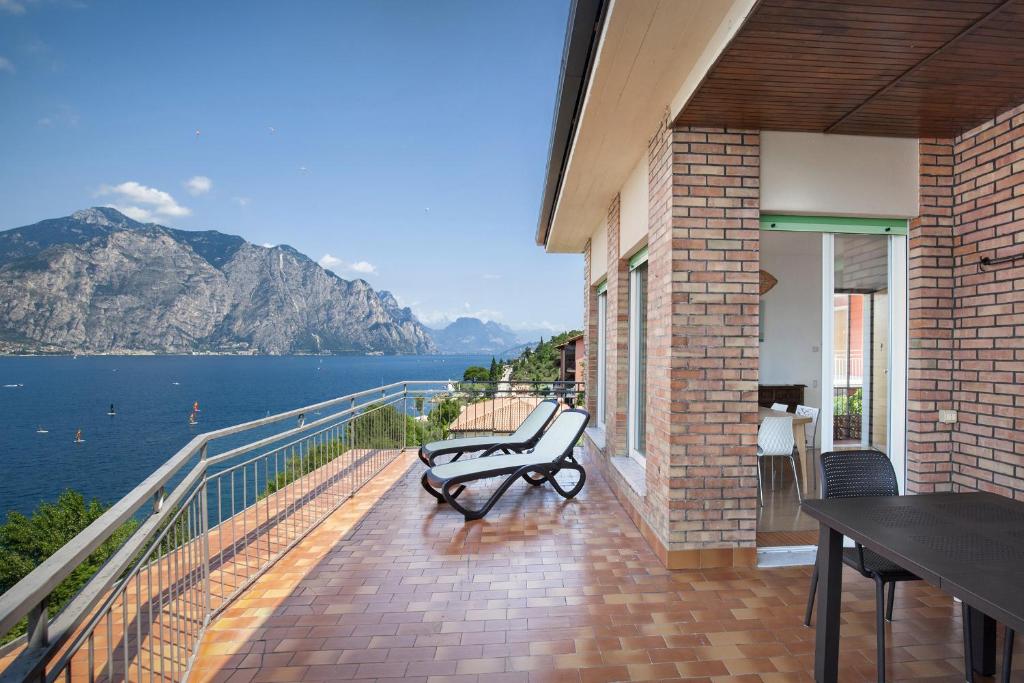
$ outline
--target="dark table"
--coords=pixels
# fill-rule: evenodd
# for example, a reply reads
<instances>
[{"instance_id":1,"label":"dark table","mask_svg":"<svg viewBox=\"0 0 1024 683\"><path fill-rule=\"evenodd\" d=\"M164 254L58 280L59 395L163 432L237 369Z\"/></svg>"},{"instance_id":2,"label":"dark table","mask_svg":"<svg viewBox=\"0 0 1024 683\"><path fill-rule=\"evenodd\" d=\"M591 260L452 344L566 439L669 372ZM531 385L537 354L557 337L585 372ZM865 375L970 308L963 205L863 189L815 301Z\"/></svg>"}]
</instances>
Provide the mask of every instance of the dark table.
<instances>
[{"instance_id":1,"label":"dark table","mask_svg":"<svg viewBox=\"0 0 1024 683\"><path fill-rule=\"evenodd\" d=\"M842 579L842 544L845 535L893 561L930 584L963 601L971 624L975 672L991 675L995 669L995 621L1024 633L1024 503L989 493L944 493L907 496L842 498L804 501L802 510L820 522L818 554L819 576L816 631L815 680L823 683L837 681Z\"/></svg>"}]
</instances>

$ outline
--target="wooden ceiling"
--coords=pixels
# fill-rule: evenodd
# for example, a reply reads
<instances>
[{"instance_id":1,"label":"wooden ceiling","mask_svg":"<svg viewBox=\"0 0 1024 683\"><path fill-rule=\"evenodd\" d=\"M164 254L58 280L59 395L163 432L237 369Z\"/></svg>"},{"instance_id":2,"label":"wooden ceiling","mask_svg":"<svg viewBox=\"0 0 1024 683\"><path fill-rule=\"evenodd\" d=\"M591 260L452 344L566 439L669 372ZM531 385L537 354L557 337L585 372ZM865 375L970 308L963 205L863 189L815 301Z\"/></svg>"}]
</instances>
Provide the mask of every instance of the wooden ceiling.
<instances>
[{"instance_id":1,"label":"wooden ceiling","mask_svg":"<svg viewBox=\"0 0 1024 683\"><path fill-rule=\"evenodd\" d=\"M761 0L677 118L675 124L750 129L820 132L901 137L953 137L1024 101L1024 0Z\"/></svg>"}]
</instances>

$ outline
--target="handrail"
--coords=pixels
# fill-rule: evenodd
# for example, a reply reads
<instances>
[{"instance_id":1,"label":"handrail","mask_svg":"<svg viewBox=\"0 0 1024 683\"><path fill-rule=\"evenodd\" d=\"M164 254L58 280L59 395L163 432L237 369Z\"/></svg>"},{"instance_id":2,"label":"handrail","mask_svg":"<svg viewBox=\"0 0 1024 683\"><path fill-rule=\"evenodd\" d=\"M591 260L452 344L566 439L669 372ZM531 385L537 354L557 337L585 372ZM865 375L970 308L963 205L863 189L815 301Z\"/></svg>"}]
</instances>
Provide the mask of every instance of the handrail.
<instances>
[{"instance_id":1,"label":"handrail","mask_svg":"<svg viewBox=\"0 0 1024 683\"><path fill-rule=\"evenodd\" d=\"M2 681L40 677L50 661L87 618L98 619L95 608L104 598L110 602L114 586L123 587L125 573L138 559L162 524L176 519L181 513L175 509L186 499L192 500L197 486L201 486L204 506L208 480L249 464L249 460L222 471L209 468L255 450L304 434L303 441L320 432L332 430L379 401L392 406L416 394L416 398L439 394L492 396L522 391L536 394L539 386L548 391L576 392L583 383L550 381L469 382L461 380L410 380L383 385L250 421L198 434L102 515L0 597L0 634L8 633L25 615L30 619L28 645L0 675ZM52 621L47 619L46 600L55 588L145 505L153 501L153 512ZM298 417L298 425L208 457L209 445L220 439L281 422ZM198 460L168 495L164 495L167 484L198 456ZM341 406L330 414L311 421L304 420L308 414ZM81 633L63 658L69 660L82 637ZM403 426L400 441L407 446ZM399 414L410 415L405 407ZM278 444L272 452L284 448Z\"/></svg>"},{"instance_id":2,"label":"handrail","mask_svg":"<svg viewBox=\"0 0 1024 683\"><path fill-rule=\"evenodd\" d=\"M303 407L196 435L190 442L76 536L0 597L0 634L6 634L37 604L48 595L89 555L93 552L159 491L187 462L212 441L335 405L347 401L352 401L405 385L437 384L437 381L423 381L398 382L346 395ZM316 425L317 421L286 433L297 433ZM262 445L279 440L281 435L262 440Z\"/></svg>"}]
</instances>

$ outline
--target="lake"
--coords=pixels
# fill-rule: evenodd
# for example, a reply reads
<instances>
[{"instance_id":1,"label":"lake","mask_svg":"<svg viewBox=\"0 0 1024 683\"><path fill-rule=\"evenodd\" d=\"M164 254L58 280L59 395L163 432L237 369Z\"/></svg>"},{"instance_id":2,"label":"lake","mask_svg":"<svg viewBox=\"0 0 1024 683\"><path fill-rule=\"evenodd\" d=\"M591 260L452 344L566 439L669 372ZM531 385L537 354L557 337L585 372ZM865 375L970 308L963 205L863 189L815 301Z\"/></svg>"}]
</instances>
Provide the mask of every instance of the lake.
<instances>
[{"instance_id":1,"label":"lake","mask_svg":"<svg viewBox=\"0 0 1024 683\"><path fill-rule=\"evenodd\" d=\"M53 500L68 486L110 504L122 496L197 434L388 383L406 380L440 380L461 378L466 366L490 364L490 356L441 356L141 356L61 357L0 357L0 513L1 520L9 509L29 513L42 500ZM191 427L187 420L195 401L200 402L199 424ZM74 443L75 432L81 428L84 443ZM111 402L115 405L116 416L107 416Z\"/></svg>"}]
</instances>

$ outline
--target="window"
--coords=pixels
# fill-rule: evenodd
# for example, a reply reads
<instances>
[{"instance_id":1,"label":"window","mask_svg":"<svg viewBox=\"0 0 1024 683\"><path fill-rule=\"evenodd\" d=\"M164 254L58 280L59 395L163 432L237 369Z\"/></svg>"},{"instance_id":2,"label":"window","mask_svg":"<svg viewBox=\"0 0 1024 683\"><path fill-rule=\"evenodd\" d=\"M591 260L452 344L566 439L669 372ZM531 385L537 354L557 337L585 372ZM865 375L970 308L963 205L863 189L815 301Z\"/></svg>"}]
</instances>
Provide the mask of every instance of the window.
<instances>
[{"instance_id":1,"label":"window","mask_svg":"<svg viewBox=\"0 0 1024 683\"><path fill-rule=\"evenodd\" d=\"M629 293L629 330L628 345L629 349L628 400L628 425L627 430L629 454L642 464L645 463L646 414L647 315L647 252L645 248L630 260Z\"/></svg>"},{"instance_id":2,"label":"window","mask_svg":"<svg viewBox=\"0 0 1024 683\"><path fill-rule=\"evenodd\" d=\"M600 288L597 300L597 351L596 355L597 371L597 427L604 431L606 423L606 377L607 373L606 368L607 293L604 289Z\"/></svg>"}]
</instances>

